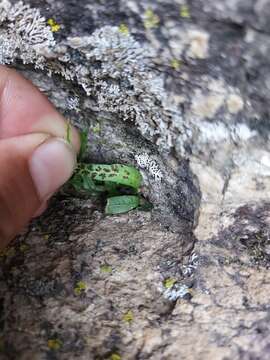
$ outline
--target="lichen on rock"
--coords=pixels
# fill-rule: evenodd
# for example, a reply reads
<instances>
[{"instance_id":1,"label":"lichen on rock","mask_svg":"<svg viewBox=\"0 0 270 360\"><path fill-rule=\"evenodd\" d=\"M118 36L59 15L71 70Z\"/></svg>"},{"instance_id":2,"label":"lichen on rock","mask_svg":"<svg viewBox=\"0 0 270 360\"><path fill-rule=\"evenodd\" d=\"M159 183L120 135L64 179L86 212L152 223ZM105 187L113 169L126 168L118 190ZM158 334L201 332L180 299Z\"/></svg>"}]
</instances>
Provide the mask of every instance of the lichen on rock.
<instances>
[{"instance_id":1,"label":"lichen on rock","mask_svg":"<svg viewBox=\"0 0 270 360\"><path fill-rule=\"evenodd\" d=\"M268 60L270 53L267 1L223 0L171 1L125 1L25 0L25 4L5 0L0 2L1 16L0 34L2 41L1 63L8 63L29 78L45 93L61 112L80 128L89 128L89 149L85 161L132 164L140 168L144 176L142 194L155 205L152 212L135 211L118 217L105 217L100 202L76 197L65 189L53 201L47 212L30 226L0 257L0 324L3 331L0 341L0 349L3 359L79 358L84 359L214 359L268 359L269 329L269 195L270 191L269 100ZM47 36L36 45L29 40L30 31ZM53 34L46 22L52 18L62 27ZM29 28L22 24L25 18L31 19ZM11 28L16 28L18 43Z\"/></svg>"},{"instance_id":2,"label":"lichen on rock","mask_svg":"<svg viewBox=\"0 0 270 360\"><path fill-rule=\"evenodd\" d=\"M53 47L55 44L54 38L50 28L46 23L45 18L41 16L39 10L26 5L21 0L13 5L7 0L2 0L0 3L0 21L1 29L0 64L12 64L18 57L25 64L30 63L34 63L37 68L42 66L44 59L42 55L41 56L42 49Z\"/></svg>"}]
</instances>

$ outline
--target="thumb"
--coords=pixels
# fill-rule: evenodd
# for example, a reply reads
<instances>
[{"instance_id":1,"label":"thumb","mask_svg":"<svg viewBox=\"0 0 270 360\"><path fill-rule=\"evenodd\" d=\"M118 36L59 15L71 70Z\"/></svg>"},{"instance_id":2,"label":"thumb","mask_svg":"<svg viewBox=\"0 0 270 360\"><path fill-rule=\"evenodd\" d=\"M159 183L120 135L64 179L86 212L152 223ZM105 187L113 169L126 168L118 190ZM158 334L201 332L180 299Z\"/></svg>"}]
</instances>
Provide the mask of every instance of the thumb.
<instances>
[{"instance_id":1,"label":"thumb","mask_svg":"<svg viewBox=\"0 0 270 360\"><path fill-rule=\"evenodd\" d=\"M4 247L31 219L39 209L53 193L69 179L76 165L76 153L70 145L62 139L53 137L46 134L31 134L27 135L5 139L0 141L0 248Z\"/></svg>"}]
</instances>

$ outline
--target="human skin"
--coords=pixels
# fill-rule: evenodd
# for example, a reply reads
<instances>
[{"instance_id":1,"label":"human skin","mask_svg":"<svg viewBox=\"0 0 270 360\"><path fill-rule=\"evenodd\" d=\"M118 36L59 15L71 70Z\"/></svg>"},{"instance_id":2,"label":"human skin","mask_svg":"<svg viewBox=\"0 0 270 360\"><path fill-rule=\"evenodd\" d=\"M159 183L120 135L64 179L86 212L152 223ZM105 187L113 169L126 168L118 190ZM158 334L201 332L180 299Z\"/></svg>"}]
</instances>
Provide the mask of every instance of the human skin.
<instances>
[{"instance_id":1,"label":"human skin","mask_svg":"<svg viewBox=\"0 0 270 360\"><path fill-rule=\"evenodd\" d=\"M28 224L31 219L44 211L48 200L71 176L76 165L76 154L79 150L80 144L79 136L76 130L72 126L71 135L71 145L65 141L67 129L67 121L57 111L45 96L30 82L13 70L5 66L0 66L0 249L5 246Z\"/></svg>"}]
</instances>

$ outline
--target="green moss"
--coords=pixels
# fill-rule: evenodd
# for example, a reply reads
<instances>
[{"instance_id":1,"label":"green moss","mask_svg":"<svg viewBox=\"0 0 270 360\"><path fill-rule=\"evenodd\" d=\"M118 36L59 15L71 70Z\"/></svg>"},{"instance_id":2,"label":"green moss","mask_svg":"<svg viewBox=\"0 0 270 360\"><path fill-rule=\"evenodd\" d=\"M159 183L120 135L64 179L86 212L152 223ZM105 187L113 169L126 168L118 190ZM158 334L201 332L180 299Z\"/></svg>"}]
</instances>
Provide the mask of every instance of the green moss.
<instances>
[{"instance_id":1,"label":"green moss","mask_svg":"<svg viewBox=\"0 0 270 360\"><path fill-rule=\"evenodd\" d=\"M47 23L50 27L52 32L58 32L61 28L61 26L53 19L51 18L47 20Z\"/></svg>"},{"instance_id":2,"label":"green moss","mask_svg":"<svg viewBox=\"0 0 270 360\"><path fill-rule=\"evenodd\" d=\"M92 128L92 132L95 134L100 134L101 131L101 127L99 123L98 123Z\"/></svg>"},{"instance_id":3,"label":"green moss","mask_svg":"<svg viewBox=\"0 0 270 360\"><path fill-rule=\"evenodd\" d=\"M47 344L49 349L55 351L59 350L63 345L62 341L56 338L54 339L49 339Z\"/></svg>"},{"instance_id":4,"label":"green moss","mask_svg":"<svg viewBox=\"0 0 270 360\"><path fill-rule=\"evenodd\" d=\"M150 8L146 10L144 14L144 25L146 29L157 28L160 22L160 18L154 13L152 9L150 9Z\"/></svg>"},{"instance_id":5,"label":"green moss","mask_svg":"<svg viewBox=\"0 0 270 360\"><path fill-rule=\"evenodd\" d=\"M107 273L107 274L112 272L112 267L109 265L105 264L100 266L100 271L103 273Z\"/></svg>"},{"instance_id":6,"label":"green moss","mask_svg":"<svg viewBox=\"0 0 270 360\"><path fill-rule=\"evenodd\" d=\"M114 353L110 356L110 360L121 360L122 358L119 354L115 353Z\"/></svg>"},{"instance_id":7,"label":"green moss","mask_svg":"<svg viewBox=\"0 0 270 360\"><path fill-rule=\"evenodd\" d=\"M19 248L20 252L24 253L28 251L29 249L29 245L25 244L21 244Z\"/></svg>"},{"instance_id":8,"label":"green moss","mask_svg":"<svg viewBox=\"0 0 270 360\"><path fill-rule=\"evenodd\" d=\"M129 323L130 323L134 320L134 316L132 311L130 310L126 312L123 317L123 321Z\"/></svg>"},{"instance_id":9,"label":"green moss","mask_svg":"<svg viewBox=\"0 0 270 360\"><path fill-rule=\"evenodd\" d=\"M125 35L129 35L129 30L127 25L123 23L121 24L120 24L119 28L119 32Z\"/></svg>"},{"instance_id":10,"label":"green moss","mask_svg":"<svg viewBox=\"0 0 270 360\"><path fill-rule=\"evenodd\" d=\"M176 283L176 279L170 278L168 278L164 280L163 283L164 287L167 289L168 289L172 288L175 283Z\"/></svg>"},{"instance_id":11,"label":"green moss","mask_svg":"<svg viewBox=\"0 0 270 360\"><path fill-rule=\"evenodd\" d=\"M182 5L180 8L180 16L183 18L190 18L190 14L189 7L186 5Z\"/></svg>"},{"instance_id":12,"label":"green moss","mask_svg":"<svg viewBox=\"0 0 270 360\"><path fill-rule=\"evenodd\" d=\"M82 293L86 291L87 287L86 283L82 281L81 281L77 282L77 283L74 289L74 292L76 296L80 296Z\"/></svg>"},{"instance_id":13,"label":"green moss","mask_svg":"<svg viewBox=\"0 0 270 360\"><path fill-rule=\"evenodd\" d=\"M179 70L181 67L181 61L177 59L172 59L171 62L171 67L175 70Z\"/></svg>"}]
</instances>

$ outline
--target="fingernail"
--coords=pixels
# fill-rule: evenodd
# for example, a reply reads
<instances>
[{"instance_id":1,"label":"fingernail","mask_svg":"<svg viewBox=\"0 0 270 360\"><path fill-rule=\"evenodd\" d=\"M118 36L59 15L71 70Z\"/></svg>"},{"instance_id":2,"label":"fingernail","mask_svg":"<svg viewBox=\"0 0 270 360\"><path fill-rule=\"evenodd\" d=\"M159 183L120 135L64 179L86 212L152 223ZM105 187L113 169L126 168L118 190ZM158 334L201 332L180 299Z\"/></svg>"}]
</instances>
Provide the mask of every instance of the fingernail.
<instances>
[{"instance_id":1,"label":"fingernail","mask_svg":"<svg viewBox=\"0 0 270 360\"><path fill-rule=\"evenodd\" d=\"M38 194L41 200L47 199L50 194L54 193L71 177L76 165L76 154L74 149L64 140L60 138L51 138L39 146L32 155L29 162L29 169Z\"/></svg>"}]
</instances>

